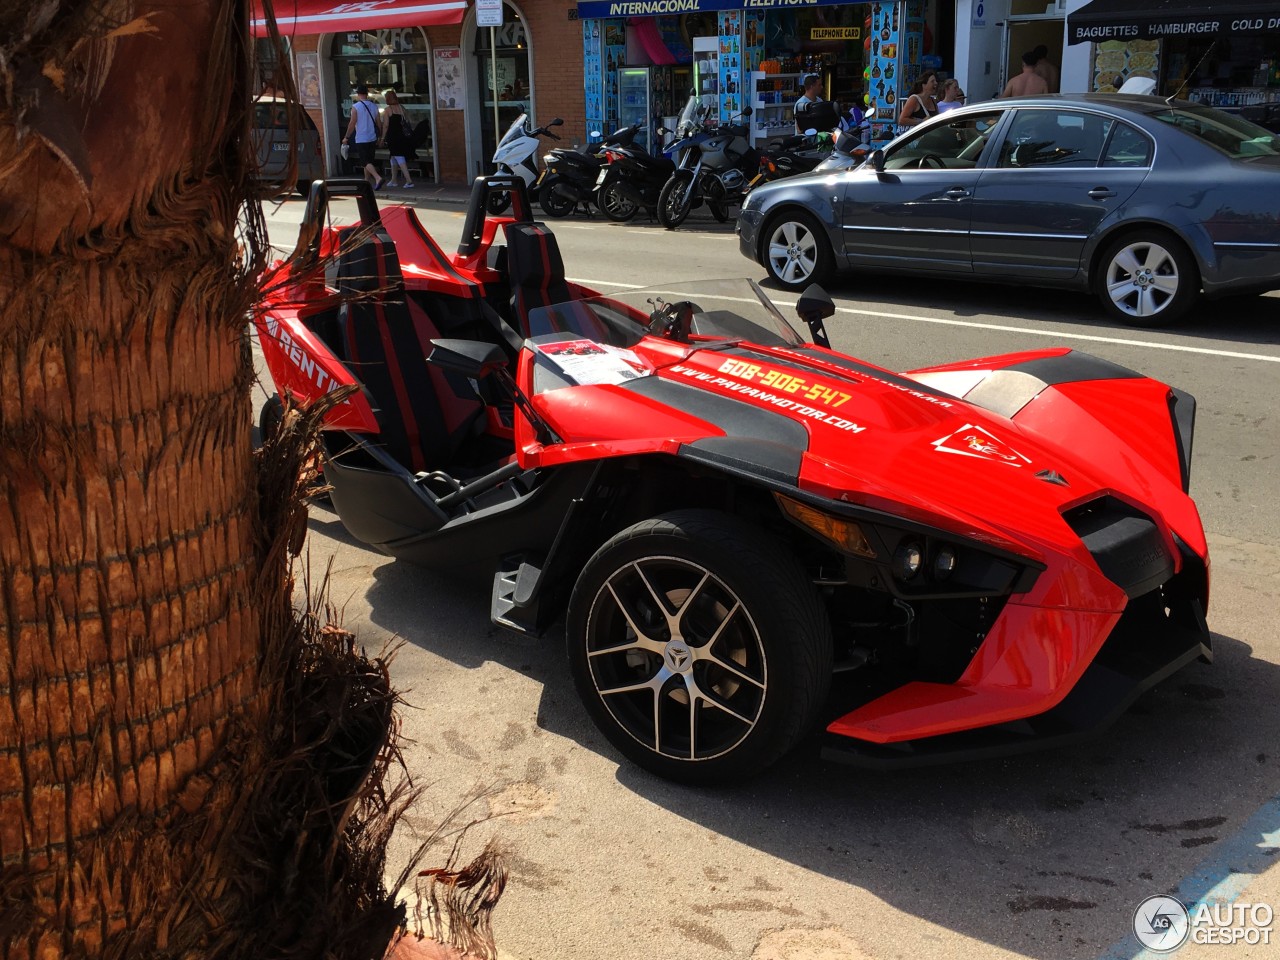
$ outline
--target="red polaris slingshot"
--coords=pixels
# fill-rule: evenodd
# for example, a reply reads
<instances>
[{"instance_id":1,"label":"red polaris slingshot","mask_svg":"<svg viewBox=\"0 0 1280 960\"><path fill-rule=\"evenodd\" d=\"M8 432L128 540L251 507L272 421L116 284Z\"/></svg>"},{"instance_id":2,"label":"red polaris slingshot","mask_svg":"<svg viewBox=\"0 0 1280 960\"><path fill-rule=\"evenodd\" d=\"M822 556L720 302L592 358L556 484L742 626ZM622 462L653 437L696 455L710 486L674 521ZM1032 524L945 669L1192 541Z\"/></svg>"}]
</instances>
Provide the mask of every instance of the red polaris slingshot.
<instances>
[{"instance_id":1,"label":"red polaris slingshot","mask_svg":"<svg viewBox=\"0 0 1280 960\"><path fill-rule=\"evenodd\" d=\"M497 176L477 180L457 252L444 252L408 207L379 208L364 181L315 182L295 253L273 266L255 322L278 395L262 411L268 432L284 398L303 406L346 384L355 388L326 414L323 464L333 506L351 535L392 556L450 573L471 569L493 577L492 621L512 630L540 634L562 617L571 673L587 710L612 744L641 767L680 781L715 782L761 771L822 723L827 755L879 767L1015 752L1092 733L1112 720L1143 691L1198 658L1209 661L1207 544L1188 486L1195 402L1189 395L1104 360L1061 347L896 373L832 350L822 323L835 309L820 288L807 290L796 307L807 341L751 280L681 283L605 296L568 281L553 233L532 220L521 180ZM346 228L326 227L329 196L356 195L361 222ZM486 216L486 198L498 190L512 194L510 216Z\"/></svg>"}]
</instances>

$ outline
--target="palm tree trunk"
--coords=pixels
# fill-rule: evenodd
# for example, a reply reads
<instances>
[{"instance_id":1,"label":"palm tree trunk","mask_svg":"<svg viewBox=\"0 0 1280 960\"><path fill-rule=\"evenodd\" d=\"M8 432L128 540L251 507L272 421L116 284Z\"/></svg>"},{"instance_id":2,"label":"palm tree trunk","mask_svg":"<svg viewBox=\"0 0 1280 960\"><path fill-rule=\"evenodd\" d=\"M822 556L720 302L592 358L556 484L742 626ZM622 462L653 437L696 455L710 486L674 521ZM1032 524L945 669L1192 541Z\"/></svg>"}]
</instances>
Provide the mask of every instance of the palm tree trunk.
<instances>
[{"instance_id":1,"label":"palm tree trunk","mask_svg":"<svg viewBox=\"0 0 1280 960\"><path fill-rule=\"evenodd\" d=\"M408 884L417 857L386 885L386 840L416 791L393 770L399 755L387 665L369 659L312 604L294 613L291 570L307 529L301 494L320 411L287 415L278 436L256 455L251 452L249 396L253 373L245 326L267 250L261 212L252 195L249 0L0 0L0 956L7 958L380 958L406 915L395 895ZM506 880L501 858L488 847L471 866L430 873L451 941L492 957L488 918Z\"/></svg>"},{"instance_id":2,"label":"palm tree trunk","mask_svg":"<svg viewBox=\"0 0 1280 960\"><path fill-rule=\"evenodd\" d=\"M167 860L176 842L206 828L215 762L224 761L229 731L260 726L265 702L260 685L263 622L289 606L287 578L263 578L257 482L248 435L250 367L242 334L254 267L237 244L236 215L244 196L248 95L244 5L236 0L32 0L0 13L0 417L0 953L13 958L118 952L121 941L162 945L177 895L207 863L199 858Z\"/></svg>"}]
</instances>

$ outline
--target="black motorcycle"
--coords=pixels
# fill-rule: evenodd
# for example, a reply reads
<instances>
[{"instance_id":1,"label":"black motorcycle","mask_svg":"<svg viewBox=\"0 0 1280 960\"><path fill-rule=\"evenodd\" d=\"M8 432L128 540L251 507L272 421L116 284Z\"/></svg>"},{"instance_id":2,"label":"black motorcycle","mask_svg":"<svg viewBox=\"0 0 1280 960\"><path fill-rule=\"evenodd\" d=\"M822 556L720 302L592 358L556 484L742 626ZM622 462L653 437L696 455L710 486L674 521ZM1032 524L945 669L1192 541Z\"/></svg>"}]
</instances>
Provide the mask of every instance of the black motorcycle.
<instances>
[{"instance_id":1,"label":"black motorcycle","mask_svg":"<svg viewBox=\"0 0 1280 960\"><path fill-rule=\"evenodd\" d=\"M593 142L584 152L557 147L543 155L543 169L533 188L541 208L547 216L557 218L569 216L580 205L587 206L593 203L602 170L610 160L606 151L612 148L625 148L632 143L641 126L637 123L619 130L600 141Z\"/></svg>"},{"instance_id":2,"label":"black motorcycle","mask_svg":"<svg viewBox=\"0 0 1280 960\"><path fill-rule=\"evenodd\" d=\"M611 219L621 222L631 220L642 206L651 216L655 214L662 188L675 170L674 162L661 155L650 154L641 144L631 143L607 148L610 159L609 166L602 173L596 196L597 206Z\"/></svg>"},{"instance_id":3,"label":"black motorcycle","mask_svg":"<svg viewBox=\"0 0 1280 960\"><path fill-rule=\"evenodd\" d=\"M696 94L691 96L680 116L676 131L677 141L671 148L676 157L676 168L659 194L657 214L659 223L672 230L686 219L690 211L705 202L714 217L722 223L728 220L730 206L741 201L748 184L748 177L758 172L759 154L749 143L747 123L707 127L705 111ZM750 108L745 108L740 117L750 117Z\"/></svg>"},{"instance_id":4,"label":"black motorcycle","mask_svg":"<svg viewBox=\"0 0 1280 960\"><path fill-rule=\"evenodd\" d=\"M758 172L748 185L748 190L760 184L811 171L830 155L833 149L832 136L826 133L815 133L811 135L795 135L771 142L760 156Z\"/></svg>"}]
</instances>

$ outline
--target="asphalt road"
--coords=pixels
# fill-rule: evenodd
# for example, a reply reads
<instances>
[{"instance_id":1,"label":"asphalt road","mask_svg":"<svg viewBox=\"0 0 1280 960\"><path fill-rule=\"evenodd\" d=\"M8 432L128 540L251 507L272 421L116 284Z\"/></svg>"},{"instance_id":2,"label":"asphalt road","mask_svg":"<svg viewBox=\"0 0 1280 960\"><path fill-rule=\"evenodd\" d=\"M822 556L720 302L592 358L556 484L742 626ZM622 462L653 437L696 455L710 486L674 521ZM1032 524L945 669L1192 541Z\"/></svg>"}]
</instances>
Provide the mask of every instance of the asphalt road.
<instances>
[{"instance_id":1,"label":"asphalt road","mask_svg":"<svg viewBox=\"0 0 1280 960\"><path fill-rule=\"evenodd\" d=\"M1191 485L1209 533L1213 562L1214 666L1195 665L1147 695L1098 742L1050 753L936 769L873 774L823 763L809 744L754 783L716 791L677 787L626 765L584 717L568 676L560 632L537 642L496 629L488 621L488 585L451 582L359 547L325 507L313 506L308 546L313 571L332 563L331 597L368 648L401 641L391 672L409 705L404 713L407 768L430 789L409 825L425 831L472 795L466 818L494 816L471 830L468 851L496 835L510 852L513 880L494 921L502 957L568 960L748 957L769 960L955 957L1113 958L1134 956L1133 909L1150 895L1177 891L1188 900L1211 888L1280 909L1280 638L1280 417L1280 296L1207 303L1176 331L1147 332L1110 325L1084 295L941 281L857 276L830 285L840 311L827 326L836 347L896 369L1058 344L1084 350L1189 390L1200 402ZM553 224L571 277L609 288L704 277L764 276L739 254L732 229L696 217L679 231L576 219ZM460 235L462 207L437 203L418 210L428 229L449 249ZM1178 957L1276 956L1275 946L1187 946ZM272 212L273 240L289 245L302 205L290 202ZM391 850L395 865L414 843L404 831Z\"/></svg>"}]
</instances>

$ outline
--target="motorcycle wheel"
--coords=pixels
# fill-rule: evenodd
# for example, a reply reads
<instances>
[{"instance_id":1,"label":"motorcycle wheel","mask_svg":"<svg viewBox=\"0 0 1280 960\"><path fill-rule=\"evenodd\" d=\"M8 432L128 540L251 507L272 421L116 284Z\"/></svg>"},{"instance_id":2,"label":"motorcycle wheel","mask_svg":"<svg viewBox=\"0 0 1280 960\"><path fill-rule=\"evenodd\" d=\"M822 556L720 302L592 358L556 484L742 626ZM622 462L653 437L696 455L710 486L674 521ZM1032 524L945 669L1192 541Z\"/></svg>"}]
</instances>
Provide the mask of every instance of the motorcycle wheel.
<instances>
[{"instance_id":1,"label":"motorcycle wheel","mask_svg":"<svg viewBox=\"0 0 1280 960\"><path fill-rule=\"evenodd\" d=\"M639 206L636 202L621 192L616 182L608 182L597 194L597 205L608 218L617 222L628 222L636 216Z\"/></svg>"},{"instance_id":2,"label":"motorcycle wheel","mask_svg":"<svg viewBox=\"0 0 1280 960\"><path fill-rule=\"evenodd\" d=\"M554 190L554 186L558 183L560 178L553 178L544 182L540 192L539 203L544 213L548 216L554 218L561 218L566 217L573 213L576 205L572 199Z\"/></svg>"},{"instance_id":3,"label":"motorcycle wheel","mask_svg":"<svg viewBox=\"0 0 1280 960\"><path fill-rule=\"evenodd\" d=\"M504 191L499 193L491 193L488 197L486 205L487 212L491 215L500 215L506 211L511 205L511 197L509 192Z\"/></svg>"},{"instance_id":4,"label":"motorcycle wheel","mask_svg":"<svg viewBox=\"0 0 1280 960\"><path fill-rule=\"evenodd\" d=\"M729 202L725 197L724 188L718 182L714 182L710 185L715 192L714 197L709 193L706 199L707 207L718 222L723 223L729 219Z\"/></svg>"},{"instance_id":5,"label":"motorcycle wheel","mask_svg":"<svg viewBox=\"0 0 1280 960\"><path fill-rule=\"evenodd\" d=\"M672 177L663 187L659 195L658 210L658 222L667 229L675 229L687 218L692 205L693 183L689 177Z\"/></svg>"}]
</instances>

